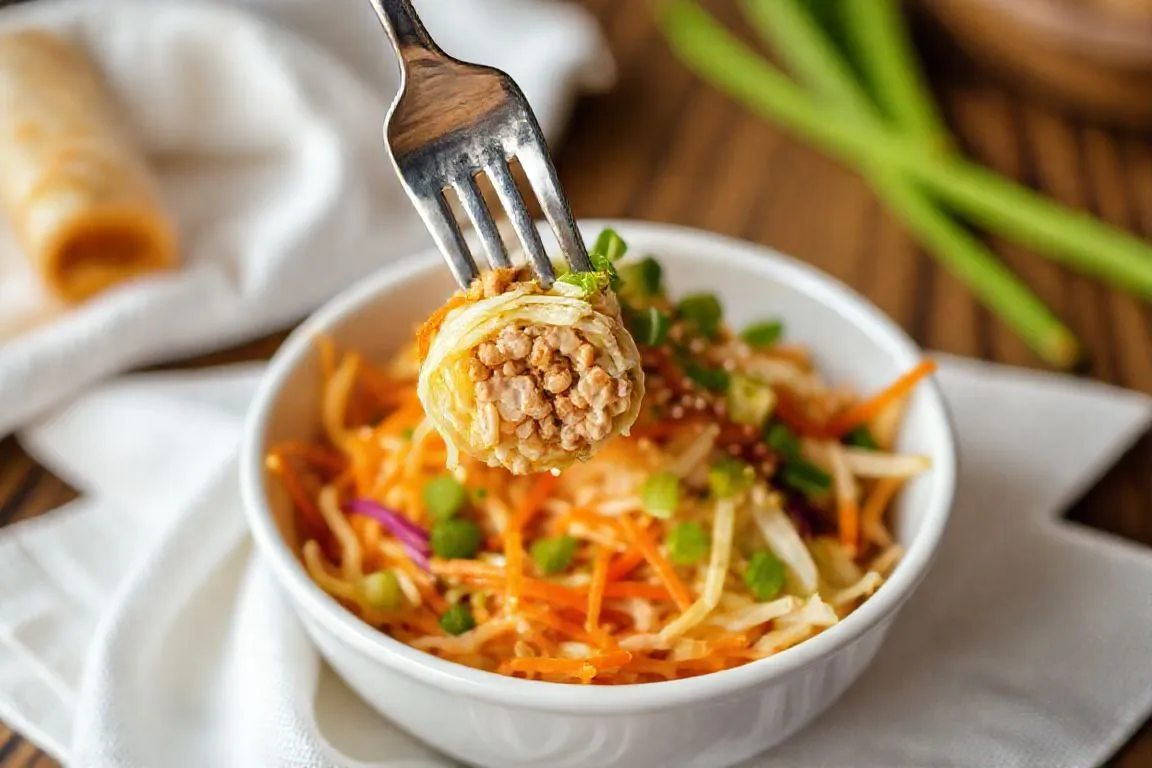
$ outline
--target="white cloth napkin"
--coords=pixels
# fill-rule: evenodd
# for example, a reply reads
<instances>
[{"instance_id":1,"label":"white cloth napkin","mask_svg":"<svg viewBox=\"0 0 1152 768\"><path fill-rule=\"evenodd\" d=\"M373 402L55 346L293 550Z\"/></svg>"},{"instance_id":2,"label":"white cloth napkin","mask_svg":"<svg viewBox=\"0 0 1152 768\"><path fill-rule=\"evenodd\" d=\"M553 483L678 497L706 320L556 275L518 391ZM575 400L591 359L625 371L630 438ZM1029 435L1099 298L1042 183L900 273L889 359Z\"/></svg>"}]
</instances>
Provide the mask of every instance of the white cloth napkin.
<instances>
[{"instance_id":1,"label":"white cloth napkin","mask_svg":"<svg viewBox=\"0 0 1152 768\"><path fill-rule=\"evenodd\" d=\"M396 180L382 145L381 125L398 77L387 38L366 0L235 0L214 4L182 0L41 0L0 11L0 31L31 25L54 29L84 44L104 72L131 128L156 165L168 203L179 221L183 245L182 268L174 274L144 279L67 312L44 292L4 224L0 223L0 436L105 377L130 368L207 351L268 332L301 317L343 287L389 260L423 246L428 238ZM551 141L557 139L579 90L606 87L613 79L612 61L591 18L576 5L532 0L416 0L430 31L450 54L504 68L520 83Z\"/></svg>"},{"instance_id":2,"label":"white cloth napkin","mask_svg":"<svg viewBox=\"0 0 1152 768\"><path fill-rule=\"evenodd\" d=\"M196 373L139 375L108 383L21 435L31 454L80 489L83 498L46 516L0 531L0 718L60 758L87 768L221 767L308 768L364 765L433 768L447 763L373 714L324 666L267 572L253 556L244 527L234 467L241 417L259 369L241 366ZM960 766L1062 768L1096 766L1114 751L1152 709L1152 551L1060 521L1059 513L1093 482L1152 421L1152 401L1138 394L1069 379L944 358L940 377L959 429L962 466L957 504L936 565L906 608L870 670L821 720L779 748L747 763L747 768Z\"/></svg>"}]
</instances>

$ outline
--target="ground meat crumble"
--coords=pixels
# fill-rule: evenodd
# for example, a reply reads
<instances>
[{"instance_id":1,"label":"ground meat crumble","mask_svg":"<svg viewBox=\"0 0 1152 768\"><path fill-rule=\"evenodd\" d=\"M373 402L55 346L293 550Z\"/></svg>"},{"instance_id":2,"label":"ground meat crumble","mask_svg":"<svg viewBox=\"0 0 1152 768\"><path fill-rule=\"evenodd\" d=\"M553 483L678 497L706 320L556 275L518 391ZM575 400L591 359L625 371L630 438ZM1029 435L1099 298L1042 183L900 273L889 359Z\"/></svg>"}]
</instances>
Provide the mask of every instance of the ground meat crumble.
<instances>
[{"instance_id":1,"label":"ground meat crumble","mask_svg":"<svg viewBox=\"0 0 1152 768\"><path fill-rule=\"evenodd\" d=\"M527 472L530 462L540 459L548 448L557 446L565 452L585 453L595 444L609 436L614 419L628 410L633 389L632 381L624 379L615 380L597 360L596 350L579 332L571 328L555 326L507 326L493 339L479 345L468 362L468 372L482 417L478 422L490 430L481 438L492 447L508 440L516 444L513 472Z\"/></svg>"}]
</instances>

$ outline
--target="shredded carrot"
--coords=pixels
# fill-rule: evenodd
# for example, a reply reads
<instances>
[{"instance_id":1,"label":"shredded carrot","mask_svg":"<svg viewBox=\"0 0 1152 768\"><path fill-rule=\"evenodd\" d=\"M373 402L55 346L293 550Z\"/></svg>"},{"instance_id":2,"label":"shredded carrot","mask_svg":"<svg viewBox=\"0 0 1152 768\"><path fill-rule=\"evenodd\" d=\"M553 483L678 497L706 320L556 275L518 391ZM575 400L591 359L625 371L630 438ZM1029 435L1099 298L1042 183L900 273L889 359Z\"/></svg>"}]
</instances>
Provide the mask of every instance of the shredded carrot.
<instances>
[{"instance_id":1,"label":"shredded carrot","mask_svg":"<svg viewBox=\"0 0 1152 768\"><path fill-rule=\"evenodd\" d=\"M533 606L525 606L523 612L527 617L553 630L558 633L578 641L593 644L602 644L603 640L602 635L592 635L583 628L576 624L568 621L559 616L552 610L546 606Z\"/></svg>"},{"instance_id":2,"label":"shredded carrot","mask_svg":"<svg viewBox=\"0 0 1152 768\"><path fill-rule=\"evenodd\" d=\"M901 376L889 386L872 397L862 401L842 412L830 420L823 431L830 437L839 438L856 427L871 420L881 412L891 403L908 394L920 381L933 373L938 367L935 361L926 358Z\"/></svg>"},{"instance_id":3,"label":"shredded carrot","mask_svg":"<svg viewBox=\"0 0 1152 768\"><path fill-rule=\"evenodd\" d=\"M807 349L797 346L781 344L777 344L760 351L765 356L791 362L797 366L805 370L811 370L811 357Z\"/></svg>"},{"instance_id":4,"label":"shredded carrot","mask_svg":"<svg viewBox=\"0 0 1152 768\"><path fill-rule=\"evenodd\" d=\"M573 522L578 522L594 528L606 528L617 535L623 535L624 531L618 519L609 517L603 516L587 508L574 508L568 512L569 519Z\"/></svg>"},{"instance_id":5,"label":"shredded carrot","mask_svg":"<svg viewBox=\"0 0 1152 768\"><path fill-rule=\"evenodd\" d=\"M529 525L542 508L543 502L551 496L559 481L559 476L547 472L538 476L531 490L517 510L515 517L512 523L516 528L522 530Z\"/></svg>"},{"instance_id":6,"label":"shredded carrot","mask_svg":"<svg viewBox=\"0 0 1152 768\"><path fill-rule=\"evenodd\" d=\"M507 585L507 574L500 567L469 560L446 560L434 559L431 564L432 572L437 575L456 578L498 587ZM527 597L542 600L565 608L569 608L584 614L588 608L585 596L579 592L560 585L540 580L523 577L522 582L522 594Z\"/></svg>"},{"instance_id":7,"label":"shredded carrot","mask_svg":"<svg viewBox=\"0 0 1152 768\"><path fill-rule=\"evenodd\" d=\"M777 397L777 402L774 413L785 425L801 436L820 436L824 431L819 425L815 424L803 406L801 401L792 391L785 387L776 387L774 391Z\"/></svg>"},{"instance_id":8,"label":"shredded carrot","mask_svg":"<svg viewBox=\"0 0 1152 768\"><path fill-rule=\"evenodd\" d=\"M432 636L440 636L444 634L443 630L439 624L437 615L427 608L421 608L404 614L402 621L423 633Z\"/></svg>"},{"instance_id":9,"label":"shredded carrot","mask_svg":"<svg viewBox=\"0 0 1152 768\"><path fill-rule=\"evenodd\" d=\"M886 477L878 480L865 502L860 515L862 528L866 535L869 535L880 526L884 513L902 482L901 478Z\"/></svg>"},{"instance_id":10,"label":"shredded carrot","mask_svg":"<svg viewBox=\"0 0 1152 768\"><path fill-rule=\"evenodd\" d=\"M609 567L607 575L607 581L612 582L619 581L628 575L644 562L644 555L642 551L634 547L629 549L615 558Z\"/></svg>"},{"instance_id":11,"label":"shredded carrot","mask_svg":"<svg viewBox=\"0 0 1152 768\"><path fill-rule=\"evenodd\" d=\"M516 611L523 590L524 578L523 569L524 553L522 539L522 532L518 526L510 524L504 534L503 549L505 557L505 579L506 599L505 608L510 611Z\"/></svg>"},{"instance_id":12,"label":"shredded carrot","mask_svg":"<svg viewBox=\"0 0 1152 768\"><path fill-rule=\"evenodd\" d=\"M504 551L506 563L506 608L510 611L516 611L523 586L523 528L528 525L539 511L543 503L554 490L559 478L549 472L539 476L532 488L510 520L504 535Z\"/></svg>"},{"instance_id":13,"label":"shredded carrot","mask_svg":"<svg viewBox=\"0 0 1152 768\"><path fill-rule=\"evenodd\" d=\"M605 594L608 567L612 552L601 546L597 551L593 566L592 576L588 594L587 611L585 628L590 633L595 633L599 631L600 614Z\"/></svg>"},{"instance_id":14,"label":"shredded carrot","mask_svg":"<svg viewBox=\"0 0 1152 768\"><path fill-rule=\"evenodd\" d=\"M290 463L277 451L273 450L269 455L267 463L267 468L278 477L295 506L314 533L327 531L327 526L324 521L310 494L306 492L300 479L294 471Z\"/></svg>"},{"instance_id":15,"label":"shredded carrot","mask_svg":"<svg viewBox=\"0 0 1152 768\"><path fill-rule=\"evenodd\" d=\"M651 584L643 582L634 582L620 581L607 584L604 591L604 596L608 598L627 598L631 597L659 601L674 600L668 588L660 584Z\"/></svg>"},{"instance_id":16,"label":"shredded carrot","mask_svg":"<svg viewBox=\"0 0 1152 768\"><path fill-rule=\"evenodd\" d=\"M632 654L623 650L618 650L585 659L574 659L547 657L530 657L514 658L505 663L509 671L517 672L567 676L590 679L605 671L618 669L631 662Z\"/></svg>"},{"instance_id":17,"label":"shredded carrot","mask_svg":"<svg viewBox=\"0 0 1152 768\"><path fill-rule=\"evenodd\" d=\"M732 634L730 635L723 635L708 641L709 648L713 653L741 649L748 647L748 639L746 635L742 634Z\"/></svg>"},{"instance_id":18,"label":"shredded carrot","mask_svg":"<svg viewBox=\"0 0 1152 768\"><path fill-rule=\"evenodd\" d=\"M686 611L692 604L693 600L687 588L683 583L668 560L663 557L648 533L635 523L630 516L624 515L619 518L620 524L631 539L634 545L643 553L646 560L656 573L663 583L681 611Z\"/></svg>"},{"instance_id":19,"label":"shredded carrot","mask_svg":"<svg viewBox=\"0 0 1152 768\"><path fill-rule=\"evenodd\" d=\"M302 459L317 468L332 472L342 472L347 466L348 462L345 456L324 446L296 441L291 441L277 445L277 450L282 454L294 456Z\"/></svg>"}]
</instances>

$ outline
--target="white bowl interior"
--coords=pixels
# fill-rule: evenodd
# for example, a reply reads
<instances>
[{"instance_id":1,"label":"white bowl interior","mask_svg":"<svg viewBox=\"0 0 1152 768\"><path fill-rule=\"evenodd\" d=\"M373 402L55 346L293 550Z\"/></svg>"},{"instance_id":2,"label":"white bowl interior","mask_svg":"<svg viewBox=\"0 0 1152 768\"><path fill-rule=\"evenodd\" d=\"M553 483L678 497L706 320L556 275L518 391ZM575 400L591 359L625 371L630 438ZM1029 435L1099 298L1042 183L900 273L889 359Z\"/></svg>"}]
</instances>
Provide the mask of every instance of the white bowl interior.
<instances>
[{"instance_id":1,"label":"white bowl interior","mask_svg":"<svg viewBox=\"0 0 1152 768\"><path fill-rule=\"evenodd\" d=\"M672 295L703 291L717 293L725 309L725 319L737 328L757 319L780 318L786 323L786 339L811 349L819 367L832 382L849 383L865 392L881 387L916 363L922 354L892 322L856 294L808 266L757 247L713 235L665 226L620 222L615 224L636 255L651 253L660 260ZM352 289L306 323L281 350L270 374L273 381L263 413L254 423L263 425L244 460L254 463L268 446L279 441L314 438L319 432L320 357L314 340L325 334L340 348L357 350L374 362L388 359L412 334L414 326L436 309L450 293L454 284L438 256L430 256L388 271ZM933 471L907 484L896 503L895 535L909 553L882 590L846 620L823 635L847 632L859 614L882 610L868 607L890 589L900 591L882 611L892 611L910 593L929 561L951 504L954 478L953 440L946 411L935 385L919 388L911 403L899 441L899 450L929 455L936 465ZM294 520L289 500L276 483L259 483L267 492L268 507L284 540L297 552ZM796 647L812 644L831 649L821 635ZM594 237L601 225L586 223L585 235ZM752 665L770 663L796 649Z\"/></svg>"}]
</instances>

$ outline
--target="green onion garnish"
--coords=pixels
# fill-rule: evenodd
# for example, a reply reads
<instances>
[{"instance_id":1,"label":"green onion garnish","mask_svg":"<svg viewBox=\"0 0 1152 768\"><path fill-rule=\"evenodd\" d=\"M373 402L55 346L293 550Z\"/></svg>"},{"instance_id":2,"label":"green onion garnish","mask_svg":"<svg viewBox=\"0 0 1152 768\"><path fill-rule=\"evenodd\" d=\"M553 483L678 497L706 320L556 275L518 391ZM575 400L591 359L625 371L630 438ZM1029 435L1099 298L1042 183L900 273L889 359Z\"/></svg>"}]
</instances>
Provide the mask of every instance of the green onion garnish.
<instances>
[{"instance_id":1,"label":"green onion garnish","mask_svg":"<svg viewBox=\"0 0 1152 768\"><path fill-rule=\"evenodd\" d=\"M676 565L690 565L698 562L708 555L710 547L710 536L698 522L684 522L676 525L669 532L665 540L669 559Z\"/></svg>"},{"instance_id":2,"label":"green onion garnish","mask_svg":"<svg viewBox=\"0 0 1152 768\"><path fill-rule=\"evenodd\" d=\"M740 338L752 348L765 348L773 346L781 337L783 330L783 323L778 320L772 320L752 324L742 332Z\"/></svg>"},{"instance_id":3,"label":"green onion garnish","mask_svg":"<svg viewBox=\"0 0 1152 768\"><path fill-rule=\"evenodd\" d=\"M574 285L580 289L586 297L604 288L611 281L611 275L606 272L597 271L595 272L569 272L558 278L557 282Z\"/></svg>"},{"instance_id":4,"label":"green onion garnish","mask_svg":"<svg viewBox=\"0 0 1152 768\"><path fill-rule=\"evenodd\" d=\"M829 491L832 483L830 475L818 467L802 459L794 459L787 462L780 472L779 477L784 484L808 496L817 496Z\"/></svg>"},{"instance_id":5,"label":"green onion garnish","mask_svg":"<svg viewBox=\"0 0 1152 768\"><path fill-rule=\"evenodd\" d=\"M394 610L400 607L403 601L403 595L398 578L392 570L385 570L365 575L358 584L360 594L369 606L378 610Z\"/></svg>"},{"instance_id":6,"label":"green onion garnish","mask_svg":"<svg viewBox=\"0 0 1152 768\"><path fill-rule=\"evenodd\" d=\"M710 339L715 338L719 330L722 316L722 309L719 301L715 295L702 293L689 295L682 298L677 306L679 316L703 335Z\"/></svg>"},{"instance_id":7,"label":"green onion garnish","mask_svg":"<svg viewBox=\"0 0 1152 768\"><path fill-rule=\"evenodd\" d=\"M597 269L602 269L597 260L605 260L609 263L616 262L624 256L628 248L626 243L614 229L606 228L601 232L589 253L590 257Z\"/></svg>"},{"instance_id":8,"label":"green onion garnish","mask_svg":"<svg viewBox=\"0 0 1152 768\"><path fill-rule=\"evenodd\" d=\"M879 446L866 425L860 425L846 434L843 439L844 443L851 446L872 451L879 450Z\"/></svg>"},{"instance_id":9,"label":"green onion garnish","mask_svg":"<svg viewBox=\"0 0 1152 768\"><path fill-rule=\"evenodd\" d=\"M400 433L403 440L409 441L413 438L414 434L414 428L405 428Z\"/></svg>"},{"instance_id":10,"label":"green onion garnish","mask_svg":"<svg viewBox=\"0 0 1152 768\"><path fill-rule=\"evenodd\" d=\"M626 318L629 330L638 344L653 347L662 345L666 339L670 324L670 319L667 314L654 307L643 310L633 310L627 313Z\"/></svg>"},{"instance_id":11,"label":"green onion garnish","mask_svg":"<svg viewBox=\"0 0 1152 768\"><path fill-rule=\"evenodd\" d=\"M792 460L799 458L801 450L797 436L783 423L776 422L768 425L764 433L764 441L768 447L785 459Z\"/></svg>"},{"instance_id":12,"label":"green onion garnish","mask_svg":"<svg viewBox=\"0 0 1152 768\"><path fill-rule=\"evenodd\" d=\"M641 300L663 295L662 276L662 267L654 258L648 256L639 261L624 266L619 269L621 281L621 293L634 300Z\"/></svg>"},{"instance_id":13,"label":"green onion garnish","mask_svg":"<svg viewBox=\"0 0 1152 768\"><path fill-rule=\"evenodd\" d=\"M766 550L760 550L753 555L744 574L744 580L749 590L756 599L762 602L774 598L783 588L785 581L785 567L782 561L772 553Z\"/></svg>"},{"instance_id":14,"label":"green onion garnish","mask_svg":"<svg viewBox=\"0 0 1152 768\"><path fill-rule=\"evenodd\" d=\"M456 603L448 608L439 620L439 624L444 631L453 636L457 636L469 631L476 626L476 621L469 607L463 603Z\"/></svg>"},{"instance_id":15,"label":"green onion garnish","mask_svg":"<svg viewBox=\"0 0 1152 768\"><path fill-rule=\"evenodd\" d=\"M734 497L750 487L755 477L753 469L744 462L732 457L723 457L711 465L708 472L708 482L710 490L715 497L721 499Z\"/></svg>"},{"instance_id":16,"label":"green onion garnish","mask_svg":"<svg viewBox=\"0 0 1152 768\"><path fill-rule=\"evenodd\" d=\"M483 536L480 528L472 521L456 518L450 518L437 523L431 528L430 541L431 549L436 556L447 559L473 559L480 550Z\"/></svg>"},{"instance_id":17,"label":"green onion garnish","mask_svg":"<svg viewBox=\"0 0 1152 768\"><path fill-rule=\"evenodd\" d=\"M712 368L699 365L695 363L690 363L685 366L684 373L692 381L708 390L715 392L723 392L727 390L730 380L730 374L722 368Z\"/></svg>"},{"instance_id":18,"label":"green onion garnish","mask_svg":"<svg viewBox=\"0 0 1152 768\"><path fill-rule=\"evenodd\" d=\"M565 535L552 538L540 539L534 542L530 549L530 554L540 572L546 575L554 575L562 572L568 568L571 563L577 547L577 540L570 536Z\"/></svg>"},{"instance_id":19,"label":"green onion garnish","mask_svg":"<svg viewBox=\"0 0 1152 768\"><path fill-rule=\"evenodd\" d=\"M662 519L668 519L674 514L679 504L680 491L679 487L680 479L675 473L668 471L663 471L650 476L644 483L641 493L642 501L645 511L654 517Z\"/></svg>"},{"instance_id":20,"label":"green onion garnish","mask_svg":"<svg viewBox=\"0 0 1152 768\"><path fill-rule=\"evenodd\" d=\"M767 384L748 377L737 375L731 377L726 399L728 415L733 422L760 427L775 408L777 399L774 391Z\"/></svg>"},{"instance_id":21,"label":"green onion garnish","mask_svg":"<svg viewBox=\"0 0 1152 768\"><path fill-rule=\"evenodd\" d=\"M620 278L614 262L621 258L627 250L627 245L614 230L606 229L601 232L589 254L589 258L595 270L607 276L609 285L614 291L620 287Z\"/></svg>"},{"instance_id":22,"label":"green onion garnish","mask_svg":"<svg viewBox=\"0 0 1152 768\"><path fill-rule=\"evenodd\" d=\"M424 486L422 492L422 498L430 518L434 521L440 521L448 519L457 514L463 507L467 498L466 488L449 473L443 473L428 481Z\"/></svg>"}]
</instances>

